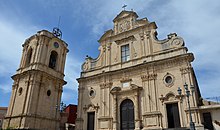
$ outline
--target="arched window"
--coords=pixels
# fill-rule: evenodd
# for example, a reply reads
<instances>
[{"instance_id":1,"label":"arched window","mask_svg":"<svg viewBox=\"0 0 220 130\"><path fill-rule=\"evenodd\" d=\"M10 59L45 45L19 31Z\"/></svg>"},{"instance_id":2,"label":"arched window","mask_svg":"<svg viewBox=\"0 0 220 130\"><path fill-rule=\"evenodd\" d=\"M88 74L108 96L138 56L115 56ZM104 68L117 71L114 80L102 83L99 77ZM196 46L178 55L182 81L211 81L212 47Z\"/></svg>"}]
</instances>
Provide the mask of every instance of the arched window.
<instances>
[{"instance_id":1,"label":"arched window","mask_svg":"<svg viewBox=\"0 0 220 130\"><path fill-rule=\"evenodd\" d=\"M56 65L57 57L58 55L56 51L52 51L50 56L49 65L50 68L55 69Z\"/></svg>"},{"instance_id":2,"label":"arched window","mask_svg":"<svg viewBox=\"0 0 220 130\"><path fill-rule=\"evenodd\" d=\"M26 59L26 63L25 66L28 66L30 64L32 56L33 49L31 47L28 51Z\"/></svg>"}]
</instances>

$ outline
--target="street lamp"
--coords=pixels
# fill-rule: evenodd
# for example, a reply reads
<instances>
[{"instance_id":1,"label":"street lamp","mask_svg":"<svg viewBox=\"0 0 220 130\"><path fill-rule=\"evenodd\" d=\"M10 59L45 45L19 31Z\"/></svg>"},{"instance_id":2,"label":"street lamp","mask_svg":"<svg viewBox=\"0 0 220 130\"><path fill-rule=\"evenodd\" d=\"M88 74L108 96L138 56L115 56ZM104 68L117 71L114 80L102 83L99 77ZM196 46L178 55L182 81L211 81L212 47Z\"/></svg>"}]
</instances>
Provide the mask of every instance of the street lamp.
<instances>
[{"instance_id":1,"label":"street lamp","mask_svg":"<svg viewBox=\"0 0 220 130\"><path fill-rule=\"evenodd\" d=\"M192 115L190 107L189 96L190 96L190 92L188 88L188 83L187 85L185 82L184 87L186 91L186 94L188 102L189 111L190 115L190 130L195 130L195 125L193 121L192 120ZM182 92L181 88L179 86L177 91L180 96L181 96ZM193 88L194 90L194 87L193 86L189 87L192 89Z\"/></svg>"}]
</instances>

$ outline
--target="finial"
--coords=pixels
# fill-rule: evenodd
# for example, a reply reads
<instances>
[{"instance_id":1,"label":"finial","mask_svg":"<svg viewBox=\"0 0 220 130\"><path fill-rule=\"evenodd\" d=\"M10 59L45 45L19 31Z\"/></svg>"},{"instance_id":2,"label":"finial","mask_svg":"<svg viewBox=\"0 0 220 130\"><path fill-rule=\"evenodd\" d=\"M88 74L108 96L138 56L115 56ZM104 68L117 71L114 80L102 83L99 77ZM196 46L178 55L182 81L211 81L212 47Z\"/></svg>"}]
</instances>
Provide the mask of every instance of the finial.
<instances>
[{"instance_id":1,"label":"finial","mask_svg":"<svg viewBox=\"0 0 220 130\"><path fill-rule=\"evenodd\" d=\"M59 28L61 16L59 16L58 24L58 28Z\"/></svg>"},{"instance_id":2,"label":"finial","mask_svg":"<svg viewBox=\"0 0 220 130\"><path fill-rule=\"evenodd\" d=\"M122 7L124 10L125 12L125 8L128 6L124 4Z\"/></svg>"}]
</instances>

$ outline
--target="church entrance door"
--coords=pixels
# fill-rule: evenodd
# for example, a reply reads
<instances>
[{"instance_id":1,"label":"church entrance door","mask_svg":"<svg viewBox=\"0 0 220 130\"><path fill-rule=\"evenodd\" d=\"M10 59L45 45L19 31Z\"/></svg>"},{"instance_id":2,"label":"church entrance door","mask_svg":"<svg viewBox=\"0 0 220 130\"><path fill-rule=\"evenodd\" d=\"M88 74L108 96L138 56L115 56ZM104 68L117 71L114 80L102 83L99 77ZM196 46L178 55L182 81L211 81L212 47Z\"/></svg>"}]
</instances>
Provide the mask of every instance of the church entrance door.
<instances>
[{"instance_id":1,"label":"church entrance door","mask_svg":"<svg viewBox=\"0 0 220 130\"><path fill-rule=\"evenodd\" d=\"M87 130L94 130L94 124L95 112L90 112L88 113L87 126Z\"/></svg>"},{"instance_id":2,"label":"church entrance door","mask_svg":"<svg viewBox=\"0 0 220 130\"><path fill-rule=\"evenodd\" d=\"M123 101L120 106L120 118L121 126L121 130L134 130L135 127L134 122L134 105L132 101L128 99L127 99Z\"/></svg>"},{"instance_id":3,"label":"church entrance door","mask_svg":"<svg viewBox=\"0 0 220 130\"><path fill-rule=\"evenodd\" d=\"M180 124L179 112L178 105L177 103L172 103L174 104L168 104L166 105L167 113L168 124L168 128L177 128L181 127Z\"/></svg>"}]
</instances>

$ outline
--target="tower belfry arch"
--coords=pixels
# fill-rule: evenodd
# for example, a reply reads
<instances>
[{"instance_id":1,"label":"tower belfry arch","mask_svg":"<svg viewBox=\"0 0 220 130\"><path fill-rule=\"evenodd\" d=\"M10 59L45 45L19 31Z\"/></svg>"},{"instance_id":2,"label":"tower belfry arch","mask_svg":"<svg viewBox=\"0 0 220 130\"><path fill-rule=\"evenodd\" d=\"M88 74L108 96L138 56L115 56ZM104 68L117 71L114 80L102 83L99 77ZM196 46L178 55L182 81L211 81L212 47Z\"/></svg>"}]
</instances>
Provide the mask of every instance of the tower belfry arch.
<instances>
[{"instance_id":1,"label":"tower belfry arch","mask_svg":"<svg viewBox=\"0 0 220 130\"><path fill-rule=\"evenodd\" d=\"M63 86L67 83L64 80L64 70L66 55L68 52L67 43L52 33L46 30L43 30L25 40L25 43L21 46L23 46L23 51L21 60L20 65L15 75L11 76L14 81L12 87L12 91L10 103L3 125L3 129L9 128L18 129L58 129L60 120L59 109Z\"/></svg>"}]
</instances>

